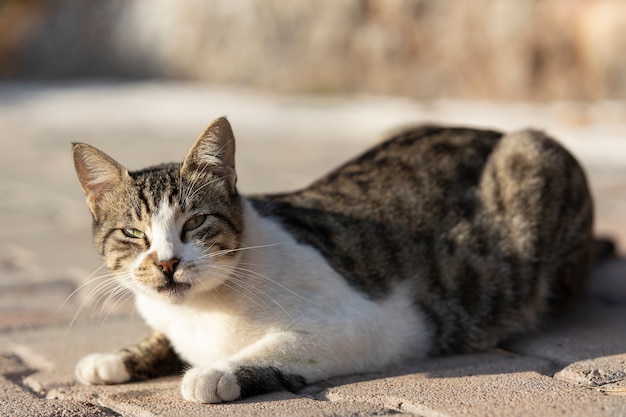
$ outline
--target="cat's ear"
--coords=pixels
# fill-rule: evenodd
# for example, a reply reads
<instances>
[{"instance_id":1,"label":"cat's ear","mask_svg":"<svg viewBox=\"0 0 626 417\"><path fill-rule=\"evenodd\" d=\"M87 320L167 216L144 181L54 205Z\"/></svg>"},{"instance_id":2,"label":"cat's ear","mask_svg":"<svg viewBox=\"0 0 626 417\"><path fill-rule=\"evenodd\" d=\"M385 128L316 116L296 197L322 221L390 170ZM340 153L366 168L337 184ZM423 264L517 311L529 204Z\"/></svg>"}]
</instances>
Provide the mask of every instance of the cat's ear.
<instances>
[{"instance_id":1,"label":"cat's ear","mask_svg":"<svg viewBox=\"0 0 626 417\"><path fill-rule=\"evenodd\" d=\"M88 206L93 215L96 216L98 203L106 194L115 189L119 189L120 186L129 175L128 171L122 166L106 154L92 146L81 143L73 143L72 152L76 173L85 194Z\"/></svg>"},{"instance_id":2,"label":"cat's ear","mask_svg":"<svg viewBox=\"0 0 626 417\"><path fill-rule=\"evenodd\" d=\"M212 171L217 173L227 179L231 192L235 192L236 179L235 162L235 138L230 124L224 116L213 121L198 138L188 153L183 163L182 169L183 173L194 171Z\"/></svg>"}]
</instances>

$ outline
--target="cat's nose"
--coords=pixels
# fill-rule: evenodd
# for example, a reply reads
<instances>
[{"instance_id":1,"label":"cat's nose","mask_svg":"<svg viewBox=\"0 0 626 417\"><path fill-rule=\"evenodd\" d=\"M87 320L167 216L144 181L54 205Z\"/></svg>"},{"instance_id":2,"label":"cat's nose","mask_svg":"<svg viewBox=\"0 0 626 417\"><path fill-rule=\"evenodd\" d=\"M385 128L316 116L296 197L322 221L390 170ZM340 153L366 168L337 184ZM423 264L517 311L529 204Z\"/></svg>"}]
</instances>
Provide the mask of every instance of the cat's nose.
<instances>
[{"instance_id":1,"label":"cat's nose","mask_svg":"<svg viewBox=\"0 0 626 417\"><path fill-rule=\"evenodd\" d=\"M170 279L172 279L177 266L180 261L179 259L173 258L169 260L157 262L156 264L166 276Z\"/></svg>"}]
</instances>

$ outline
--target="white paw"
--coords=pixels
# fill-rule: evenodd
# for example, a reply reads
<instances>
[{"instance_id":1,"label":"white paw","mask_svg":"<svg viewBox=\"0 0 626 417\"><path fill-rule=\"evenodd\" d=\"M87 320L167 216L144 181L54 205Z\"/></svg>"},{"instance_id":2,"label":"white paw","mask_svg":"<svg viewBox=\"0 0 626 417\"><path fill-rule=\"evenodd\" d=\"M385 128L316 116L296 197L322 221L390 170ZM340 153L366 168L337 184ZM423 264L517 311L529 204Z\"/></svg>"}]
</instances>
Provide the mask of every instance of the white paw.
<instances>
[{"instance_id":1,"label":"white paw","mask_svg":"<svg viewBox=\"0 0 626 417\"><path fill-rule=\"evenodd\" d=\"M75 374L79 382L86 385L117 384L129 381L131 376L126 369L122 359L118 356L114 354L91 354L80 360L75 369Z\"/></svg>"},{"instance_id":2,"label":"white paw","mask_svg":"<svg viewBox=\"0 0 626 417\"><path fill-rule=\"evenodd\" d=\"M198 403L219 403L227 401L232 401L240 397L241 391L235 375L229 372L208 368L191 368L183 377L181 388L181 392L184 399L190 401Z\"/></svg>"}]
</instances>

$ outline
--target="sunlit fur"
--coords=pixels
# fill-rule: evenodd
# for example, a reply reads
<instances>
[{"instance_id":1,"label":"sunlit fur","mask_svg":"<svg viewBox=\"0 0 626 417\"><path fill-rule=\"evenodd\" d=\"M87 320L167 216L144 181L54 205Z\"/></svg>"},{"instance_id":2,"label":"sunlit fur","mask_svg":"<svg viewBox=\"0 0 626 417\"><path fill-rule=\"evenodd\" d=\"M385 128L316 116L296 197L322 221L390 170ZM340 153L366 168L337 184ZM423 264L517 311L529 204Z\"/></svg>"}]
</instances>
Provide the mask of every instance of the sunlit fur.
<instances>
[{"instance_id":1,"label":"sunlit fur","mask_svg":"<svg viewBox=\"0 0 626 417\"><path fill-rule=\"evenodd\" d=\"M300 191L269 196L243 197L237 192L234 159L234 138L229 123L224 118L214 121L197 140L181 164L166 164L131 173L100 151L88 145L76 144L73 151L77 174L93 217L94 242L112 273L97 278L94 298L123 298L133 293L139 312L153 331L144 341L113 354L90 355L77 365L77 378L84 383L118 383L125 379L145 379L188 368L181 385L182 398L197 402L222 402L279 389L297 390L304 384L347 373L372 371L416 357L489 348L510 337L535 328L546 314L572 302L584 287L591 260L592 205L584 174L575 160L555 142L539 132L526 131L508 135L490 131L428 126L404 131Z\"/></svg>"}]
</instances>

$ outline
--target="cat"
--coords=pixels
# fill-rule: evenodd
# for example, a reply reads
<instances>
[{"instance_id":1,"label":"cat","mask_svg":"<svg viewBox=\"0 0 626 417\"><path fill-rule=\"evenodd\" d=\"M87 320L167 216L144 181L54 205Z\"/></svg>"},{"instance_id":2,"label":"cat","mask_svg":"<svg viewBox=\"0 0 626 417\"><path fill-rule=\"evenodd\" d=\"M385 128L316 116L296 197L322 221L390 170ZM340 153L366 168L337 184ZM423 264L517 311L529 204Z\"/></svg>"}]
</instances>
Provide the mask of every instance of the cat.
<instances>
[{"instance_id":1,"label":"cat","mask_svg":"<svg viewBox=\"0 0 626 417\"><path fill-rule=\"evenodd\" d=\"M96 147L73 143L73 161L93 219L93 242L110 270L134 293L137 309L152 330L143 341L114 353L89 354L76 366L76 377L83 384L115 384L184 372L181 385L182 398L199 403L220 403L283 389L295 392L307 384L334 376L379 370L415 358L484 350L537 327L548 314L567 308L585 288L593 257L593 206L584 171L574 158L554 140L532 129L506 134L495 131L425 125L403 130L298 192L243 197L236 189L235 141L231 125L225 117L211 123L193 145L182 163L163 164L131 173Z\"/></svg>"}]
</instances>

